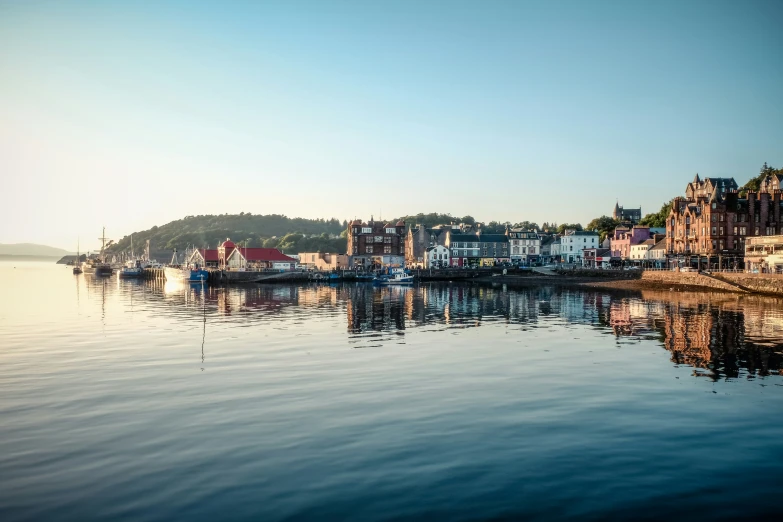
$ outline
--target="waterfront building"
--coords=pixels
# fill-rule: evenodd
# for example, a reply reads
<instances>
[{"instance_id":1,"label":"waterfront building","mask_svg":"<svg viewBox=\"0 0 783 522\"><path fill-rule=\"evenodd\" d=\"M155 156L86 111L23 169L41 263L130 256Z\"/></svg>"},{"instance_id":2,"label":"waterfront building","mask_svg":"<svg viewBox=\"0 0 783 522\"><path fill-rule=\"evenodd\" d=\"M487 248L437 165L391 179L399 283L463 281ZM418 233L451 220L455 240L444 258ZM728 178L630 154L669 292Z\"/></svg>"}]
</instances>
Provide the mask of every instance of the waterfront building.
<instances>
[{"instance_id":1,"label":"waterfront building","mask_svg":"<svg viewBox=\"0 0 783 522\"><path fill-rule=\"evenodd\" d=\"M345 254L327 253L317 252L319 253L308 252L298 254L299 265L300 264L309 269L322 270L332 270L349 268L349 257Z\"/></svg>"},{"instance_id":2,"label":"waterfront building","mask_svg":"<svg viewBox=\"0 0 783 522\"><path fill-rule=\"evenodd\" d=\"M776 236L756 237L747 238L745 245L745 267L746 271L757 273L783 273L783 235L774 235Z\"/></svg>"},{"instance_id":3,"label":"waterfront building","mask_svg":"<svg viewBox=\"0 0 783 522\"><path fill-rule=\"evenodd\" d=\"M347 254L350 258L353 266L368 269L374 267L393 266L403 266L405 261L405 224L402 220L395 224L391 223L375 222L372 218L368 223L357 219L350 223L347 232Z\"/></svg>"},{"instance_id":4,"label":"waterfront building","mask_svg":"<svg viewBox=\"0 0 783 522\"><path fill-rule=\"evenodd\" d=\"M284 254L277 249L271 248L254 248L234 247L226 259L225 268L231 270L236 270L243 269L248 270L271 269L289 270L294 267L296 260Z\"/></svg>"},{"instance_id":5,"label":"waterfront building","mask_svg":"<svg viewBox=\"0 0 783 522\"><path fill-rule=\"evenodd\" d=\"M685 197L675 197L666 224L667 256L670 265L722 268L740 268L743 263L746 239L750 237L781 235L781 200L780 177L771 174L762 180L760 192L748 191L745 197L740 196L737 184L733 178L706 178L702 180L697 174L692 182L687 185Z\"/></svg>"},{"instance_id":6,"label":"waterfront building","mask_svg":"<svg viewBox=\"0 0 783 522\"><path fill-rule=\"evenodd\" d=\"M480 228L477 234L479 241L480 258L481 258L480 264L483 266L493 266L500 262L510 262L509 251L509 242L508 237L504 234L497 234L485 233Z\"/></svg>"},{"instance_id":7,"label":"waterfront building","mask_svg":"<svg viewBox=\"0 0 783 522\"><path fill-rule=\"evenodd\" d=\"M582 264L583 256L583 250L587 248L595 248L599 246L599 233L591 231L576 231L572 229L568 229L560 239L560 253L561 261L565 263L573 263Z\"/></svg>"},{"instance_id":8,"label":"waterfront building","mask_svg":"<svg viewBox=\"0 0 783 522\"><path fill-rule=\"evenodd\" d=\"M635 209L631 208L627 209L619 205L619 202L617 202L612 215L613 219L625 224L634 225L638 223L642 219L641 209L640 207Z\"/></svg>"},{"instance_id":9,"label":"waterfront building","mask_svg":"<svg viewBox=\"0 0 783 522\"><path fill-rule=\"evenodd\" d=\"M655 246L656 242L654 239L648 239L640 243L630 246L630 252L629 259L635 264L644 264L644 262L647 258L648 251Z\"/></svg>"},{"instance_id":10,"label":"waterfront building","mask_svg":"<svg viewBox=\"0 0 783 522\"><path fill-rule=\"evenodd\" d=\"M424 268L438 268L450 266L450 251L446 246L440 245L435 245L427 248L425 252L425 261Z\"/></svg>"},{"instance_id":11,"label":"waterfront building","mask_svg":"<svg viewBox=\"0 0 783 522\"><path fill-rule=\"evenodd\" d=\"M459 231L454 231L448 230L444 239L444 245L449 249L451 257L450 256L451 265L456 267L471 266L478 266L480 263L480 243L479 236L474 233L466 233Z\"/></svg>"},{"instance_id":12,"label":"waterfront building","mask_svg":"<svg viewBox=\"0 0 783 522\"><path fill-rule=\"evenodd\" d=\"M651 267L656 268L664 268L666 265L666 238L664 237L655 242L657 243L647 250L646 255L646 259Z\"/></svg>"},{"instance_id":13,"label":"waterfront building","mask_svg":"<svg viewBox=\"0 0 783 522\"><path fill-rule=\"evenodd\" d=\"M218 249L196 249L192 254L187 264L210 268L217 268L219 264Z\"/></svg>"},{"instance_id":14,"label":"waterfront building","mask_svg":"<svg viewBox=\"0 0 783 522\"><path fill-rule=\"evenodd\" d=\"M596 247L594 248L587 248L583 250L583 266L587 268L611 268L611 250L608 248Z\"/></svg>"},{"instance_id":15,"label":"waterfront building","mask_svg":"<svg viewBox=\"0 0 783 522\"><path fill-rule=\"evenodd\" d=\"M540 253L540 261L543 263L551 263L555 259L559 259L559 253L553 253L553 246L557 245L557 249L559 249L559 239L556 235L542 234L540 237L540 245L539 249Z\"/></svg>"},{"instance_id":16,"label":"waterfront building","mask_svg":"<svg viewBox=\"0 0 783 522\"><path fill-rule=\"evenodd\" d=\"M665 229L637 225L630 228L623 226L616 227L614 234L610 241L610 247L613 257L623 260L631 259L631 251L633 246L641 244L651 239L655 239L657 233L663 238L665 234Z\"/></svg>"},{"instance_id":17,"label":"waterfront building","mask_svg":"<svg viewBox=\"0 0 783 522\"><path fill-rule=\"evenodd\" d=\"M510 261L527 265L539 261L541 256L541 239L536 232L522 229L513 229L507 228L506 233L509 244Z\"/></svg>"},{"instance_id":18,"label":"waterfront building","mask_svg":"<svg viewBox=\"0 0 783 522\"><path fill-rule=\"evenodd\" d=\"M416 227L410 227L407 232L405 243L405 264L409 267L423 267L425 264L425 260L427 249L432 246L439 245L445 246L443 243L447 230L459 230L459 226L453 224L448 226L439 226L430 228L423 225Z\"/></svg>"}]
</instances>

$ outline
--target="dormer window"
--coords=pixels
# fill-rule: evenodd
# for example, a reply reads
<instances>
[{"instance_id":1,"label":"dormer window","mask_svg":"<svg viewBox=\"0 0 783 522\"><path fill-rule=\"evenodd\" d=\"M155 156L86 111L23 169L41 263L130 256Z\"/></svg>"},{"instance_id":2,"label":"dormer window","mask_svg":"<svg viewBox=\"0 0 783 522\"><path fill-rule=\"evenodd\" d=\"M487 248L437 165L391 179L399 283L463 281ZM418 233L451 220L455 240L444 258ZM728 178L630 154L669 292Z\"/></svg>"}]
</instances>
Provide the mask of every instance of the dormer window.
<instances>
[{"instance_id":1,"label":"dormer window","mask_svg":"<svg viewBox=\"0 0 783 522\"><path fill-rule=\"evenodd\" d=\"M393 234L397 231L393 228L386 228L386 233L391 234Z\"/></svg>"}]
</instances>

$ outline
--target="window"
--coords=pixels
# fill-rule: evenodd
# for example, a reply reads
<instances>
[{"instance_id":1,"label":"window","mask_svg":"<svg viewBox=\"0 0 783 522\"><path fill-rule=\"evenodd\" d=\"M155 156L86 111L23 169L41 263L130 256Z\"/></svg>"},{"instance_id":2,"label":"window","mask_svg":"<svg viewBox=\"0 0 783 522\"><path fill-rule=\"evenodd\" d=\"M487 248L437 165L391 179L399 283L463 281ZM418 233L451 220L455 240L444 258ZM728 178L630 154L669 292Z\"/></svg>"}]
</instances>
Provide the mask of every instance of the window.
<instances>
[{"instance_id":1,"label":"window","mask_svg":"<svg viewBox=\"0 0 783 522\"><path fill-rule=\"evenodd\" d=\"M716 227L712 227L711 232L712 235L716 235Z\"/></svg>"},{"instance_id":2,"label":"window","mask_svg":"<svg viewBox=\"0 0 783 522\"><path fill-rule=\"evenodd\" d=\"M365 239L366 244L372 244L374 240L375 239L371 236L370 236Z\"/></svg>"},{"instance_id":3,"label":"window","mask_svg":"<svg viewBox=\"0 0 783 522\"><path fill-rule=\"evenodd\" d=\"M372 229L368 227L364 227L366 228L362 228L362 232L363 234L367 234L372 233Z\"/></svg>"},{"instance_id":4,"label":"window","mask_svg":"<svg viewBox=\"0 0 783 522\"><path fill-rule=\"evenodd\" d=\"M719 232L721 236L724 235L724 227L720 227L719 230Z\"/></svg>"},{"instance_id":5,"label":"window","mask_svg":"<svg viewBox=\"0 0 783 522\"><path fill-rule=\"evenodd\" d=\"M386 228L386 233L391 234L395 234L396 232L395 228Z\"/></svg>"},{"instance_id":6,"label":"window","mask_svg":"<svg viewBox=\"0 0 783 522\"><path fill-rule=\"evenodd\" d=\"M384 243L389 244L393 243L392 242L392 238L387 236L388 237L384 237Z\"/></svg>"},{"instance_id":7,"label":"window","mask_svg":"<svg viewBox=\"0 0 783 522\"><path fill-rule=\"evenodd\" d=\"M375 236L374 241L376 243L383 243L383 236Z\"/></svg>"},{"instance_id":8,"label":"window","mask_svg":"<svg viewBox=\"0 0 783 522\"><path fill-rule=\"evenodd\" d=\"M735 226L733 228L733 235L737 235L738 233L738 228L739 227Z\"/></svg>"},{"instance_id":9,"label":"window","mask_svg":"<svg viewBox=\"0 0 783 522\"><path fill-rule=\"evenodd\" d=\"M757 225L754 230L754 235L759 235L759 228Z\"/></svg>"},{"instance_id":10,"label":"window","mask_svg":"<svg viewBox=\"0 0 783 522\"><path fill-rule=\"evenodd\" d=\"M717 220L717 215L712 215L712 222L716 222ZM714 206L713 207L714 209Z\"/></svg>"},{"instance_id":11,"label":"window","mask_svg":"<svg viewBox=\"0 0 783 522\"><path fill-rule=\"evenodd\" d=\"M740 236L744 236L747 234L747 230L745 226L739 228L739 234Z\"/></svg>"},{"instance_id":12,"label":"window","mask_svg":"<svg viewBox=\"0 0 783 522\"><path fill-rule=\"evenodd\" d=\"M388 253L387 254L391 253L392 249L391 246L384 246L384 253Z\"/></svg>"},{"instance_id":13,"label":"window","mask_svg":"<svg viewBox=\"0 0 783 522\"><path fill-rule=\"evenodd\" d=\"M712 243L712 248L714 251L717 247L717 242L718 241L714 240L710 243Z\"/></svg>"},{"instance_id":14,"label":"window","mask_svg":"<svg viewBox=\"0 0 783 522\"><path fill-rule=\"evenodd\" d=\"M690 216L686 216L686 224L690 224Z\"/></svg>"},{"instance_id":15,"label":"window","mask_svg":"<svg viewBox=\"0 0 783 522\"><path fill-rule=\"evenodd\" d=\"M373 246L369 245L367 246L366 247L366 253L371 254L373 253Z\"/></svg>"},{"instance_id":16,"label":"window","mask_svg":"<svg viewBox=\"0 0 783 522\"><path fill-rule=\"evenodd\" d=\"M755 222L758 223L760 222L760 216L759 214L755 214Z\"/></svg>"},{"instance_id":17,"label":"window","mask_svg":"<svg viewBox=\"0 0 783 522\"><path fill-rule=\"evenodd\" d=\"M713 202L712 205L712 209L716 209L716 205L717 206L715 202Z\"/></svg>"}]
</instances>

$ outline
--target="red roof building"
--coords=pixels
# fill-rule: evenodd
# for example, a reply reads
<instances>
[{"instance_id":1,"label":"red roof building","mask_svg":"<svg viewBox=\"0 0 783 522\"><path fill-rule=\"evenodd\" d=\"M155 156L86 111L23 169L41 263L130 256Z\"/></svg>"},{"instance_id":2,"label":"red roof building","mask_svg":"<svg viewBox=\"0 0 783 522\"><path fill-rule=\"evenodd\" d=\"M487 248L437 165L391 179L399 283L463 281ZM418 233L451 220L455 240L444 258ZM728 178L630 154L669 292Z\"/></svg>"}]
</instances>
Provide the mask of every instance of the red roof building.
<instances>
[{"instance_id":1,"label":"red roof building","mask_svg":"<svg viewBox=\"0 0 783 522\"><path fill-rule=\"evenodd\" d=\"M231 253L227 257L225 266L228 268L248 268L252 269L265 268L275 268L288 269L293 267L297 263L295 259L285 255L277 249L271 248L247 248L237 247L232 249Z\"/></svg>"}]
</instances>

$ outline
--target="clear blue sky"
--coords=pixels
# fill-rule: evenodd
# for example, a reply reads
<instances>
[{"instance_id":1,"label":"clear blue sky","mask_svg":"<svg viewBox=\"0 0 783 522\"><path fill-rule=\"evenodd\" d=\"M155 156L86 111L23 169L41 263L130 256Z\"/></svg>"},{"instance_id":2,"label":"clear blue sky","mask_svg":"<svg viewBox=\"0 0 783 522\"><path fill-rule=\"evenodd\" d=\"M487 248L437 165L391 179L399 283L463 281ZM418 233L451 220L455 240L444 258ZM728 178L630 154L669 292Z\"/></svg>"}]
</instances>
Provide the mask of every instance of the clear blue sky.
<instances>
[{"instance_id":1,"label":"clear blue sky","mask_svg":"<svg viewBox=\"0 0 783 522\"><path fill-rule=\"evenodd\" d=\"M0 1L0 173L2 180L0 243L32 241L73 249L77 236L93 240L104 223L113 238L188 215L245 212L347 218L439 211L485 220L583 222L611 211L616 201L651 212L679 193L694 174L735 177L741 185L766 162L783 166L783 45L780 38L783 2L643 2L639 1L379 2L73 2Z\"/></svg>"}]
</instances>

